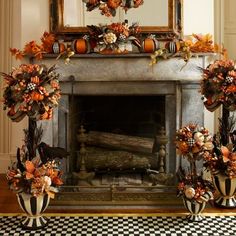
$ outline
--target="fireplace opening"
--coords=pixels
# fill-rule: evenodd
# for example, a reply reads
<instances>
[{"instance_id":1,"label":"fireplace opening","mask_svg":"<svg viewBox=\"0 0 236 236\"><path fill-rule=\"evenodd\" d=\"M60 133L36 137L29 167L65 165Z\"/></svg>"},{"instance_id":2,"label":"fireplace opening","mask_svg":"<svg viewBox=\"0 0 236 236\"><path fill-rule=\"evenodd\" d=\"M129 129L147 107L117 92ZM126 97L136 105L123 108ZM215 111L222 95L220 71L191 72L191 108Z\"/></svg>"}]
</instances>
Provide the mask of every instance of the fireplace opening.
<instances>
[{"instance_id":1,"label":"fireplace opening","mask_svg":"<svg viewBox=\"0 0 236 236\"><path fill-rule=\"evenodd\" d=\"M76 130L83 124L87 131L96 131L120 134L132 136L137 136L150 138L154 138L160 129L165 126L165 96L76 96L75 103L72 113L73 115L77 114L74 120Z\"/></svg>"},{"instance_id":2,"label":"fireplace opening","mask_svg":"<svg viewBox=\"0 0 236 236\"><path fill-rule=\"evenodd\" d=\"M110 186L115 185L138 186L150 186L158 184L169 184L172 180L172 176L165 173L165 147L167 139L164 133L165 125L165 107L166 101L165 96L72 96L70 102L70 128L73 157L71 163L73 178L72 184L86 186ZM161 136L162 144L157 138Z\"/></svg>"}]
</instances>

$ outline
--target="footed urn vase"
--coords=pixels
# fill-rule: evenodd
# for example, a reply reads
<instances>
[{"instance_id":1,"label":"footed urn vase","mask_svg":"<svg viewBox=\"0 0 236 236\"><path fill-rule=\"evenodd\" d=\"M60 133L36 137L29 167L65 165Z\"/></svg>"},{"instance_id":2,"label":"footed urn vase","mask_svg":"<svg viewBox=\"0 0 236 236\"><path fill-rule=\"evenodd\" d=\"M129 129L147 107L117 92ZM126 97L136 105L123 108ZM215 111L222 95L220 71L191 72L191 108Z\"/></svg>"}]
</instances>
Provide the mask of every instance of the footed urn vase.
<instances>
[{"instance_id":1,"label":"footed urn vase","mask_svg":"<svg viewBox=\"0 0 236 236\"><path fill-rule=\"evenodd\" d=\"M41 228L45 227L48 223L48 219L49 218L42 216L42 214L45 210L49 204L50 198L48 194L43 194L36 197L29 194L23 193L18 193L17 196L18 201L21 208L26 214L26 218L21 222L22 228L32 230Z\"/></svg>"},{"instance_id":2,"label":"footed urn vase","mask_svg":"<svg viewBox=\"0 0 236 236\"><path fill-rule=\"evenodd\" d=\"M215 187L219 194L214 200L216 206L224 208L232 208L236 207L236 200L234 194L235 196L236 190L236 178L231 178L221 173L217 173L212 175L213 183Z\"/></svg>"},{"instance_id":3,"label":"footed urn vase","mask_svg":"<svg viewBox=\"0 0 236 236\"><path fill-rule=\"evenodd\" d=\"M185 208L189 211L189 215L187 217L188 220L193 222L196 221L202 221L204 217L201 214L202 212L205 208L207 201L213 198L213 196L212 192L208 191L202 197L202 201L200 202L193 199L189 199L185 197L183 197L183 201Z\"/></svg>"}]
</instances>

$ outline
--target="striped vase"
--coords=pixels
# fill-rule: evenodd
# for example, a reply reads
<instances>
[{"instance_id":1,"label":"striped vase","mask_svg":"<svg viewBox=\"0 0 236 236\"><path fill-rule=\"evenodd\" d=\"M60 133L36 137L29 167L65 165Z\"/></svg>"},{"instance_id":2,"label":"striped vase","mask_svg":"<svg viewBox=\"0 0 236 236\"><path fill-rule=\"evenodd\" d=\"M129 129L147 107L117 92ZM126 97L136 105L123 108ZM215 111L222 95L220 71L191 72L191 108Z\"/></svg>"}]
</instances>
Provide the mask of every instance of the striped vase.
<instances>
[{"instance_id":1,"label":"striped vase","mask_svg":"<svg viewBox=\"0 0 236 236\"><path fill-rule=\"evenodd\" d=\"M191 199L191 200L185 197L183 197L183 202L185 207L189 212L190 213L187 217L188 220L191 221L201 221L203 220L203 216L201 214L202 212L205 208L207 201L213 198L213 196L212 192L206 192L202 197L203 202L199 202Z\"/></svg>"},{"instance_id":2,"label":"striped vase","mask_svg":"<svg viewBox=\"0 0 236 236\"><path fill-rule=\"evenodd\" d=\"M224 208L232 208L236 207L236 200L234 194L235 196L236 190L236 178L230 178L227 176L223 174L219 173L215 174L213 174L213 182L216 189L219 193L219 196L215 198L215 200L214 201L216 206Z\"/></svg>"},{"instance_id":3,"label":"striped vase","mask_svg":"<svg viewBox=\"0 0 236 236\"><path fill-rule=\"evenodd\" d=\"M27 215L25 219L21 222L22 227L25 229L37 229L42 228L46 226L48 222L47 218L41 215L45 210L49 204L50 198L47 194L40 195L37 197L35 197L29 194L23 193L18 193L17 196L18 201L21 208Z\"/></svg>"}]
</instances>

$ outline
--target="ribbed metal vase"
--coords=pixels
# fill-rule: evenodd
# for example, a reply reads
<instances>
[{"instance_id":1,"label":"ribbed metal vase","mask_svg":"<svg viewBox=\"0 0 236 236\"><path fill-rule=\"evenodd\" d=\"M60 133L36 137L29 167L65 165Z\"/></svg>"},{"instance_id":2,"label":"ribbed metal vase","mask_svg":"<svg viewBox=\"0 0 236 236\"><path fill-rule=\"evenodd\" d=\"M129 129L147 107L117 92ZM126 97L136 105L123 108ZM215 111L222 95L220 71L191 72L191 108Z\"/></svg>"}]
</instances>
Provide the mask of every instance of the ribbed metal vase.
<instances>
[{"instance_id":1,"label":"ribbed metal vase","mask_svg":"<svg viewBox=\"0 0 236 236\"><path fill-rule=\"evenodd\" d=\"M20 193L16 195L20 206L22 209L27 215L25 219L21 222L22 227L25 229L33 230L45 227L48 223L48 219L45 217L41 215L45 210L49 204L50 198L47 194L40 195L37 197L35 197L29 194L24 193Z\"/></svg>"},{"instance_id":2,"label":"ribbed metal vase","mask_svg":"<svg viewBox=\"0 0 236 236\"><path fill-rule=\"evenodd\" d=\"M219 173L217 174L213 174L213 182L215 187L219 193L219 196L215 198L215 200L214 201L216 206L224 208L232 208L236 207L236 200L234 194L235 196L236 190L236 178L230 178L223 174Z\"/></svg>"},{"instance_id":3,"label":"ribbed metal vase","mask_svg":"<svg viewBox=\"0 0 236 236\"><path fill-rule=\"evenodd\" d=\"M207 200L213 199L213 195L212 192L206 192L202 197L203 202L199 202L195 200L186 198L187 197L183 197L183 202L185 207L190 213L187 217L188 220L191 221L202 221L204 217L201 214L204 209L205 209L206 203L209 201Z\"/></svg>"}]
</instances>

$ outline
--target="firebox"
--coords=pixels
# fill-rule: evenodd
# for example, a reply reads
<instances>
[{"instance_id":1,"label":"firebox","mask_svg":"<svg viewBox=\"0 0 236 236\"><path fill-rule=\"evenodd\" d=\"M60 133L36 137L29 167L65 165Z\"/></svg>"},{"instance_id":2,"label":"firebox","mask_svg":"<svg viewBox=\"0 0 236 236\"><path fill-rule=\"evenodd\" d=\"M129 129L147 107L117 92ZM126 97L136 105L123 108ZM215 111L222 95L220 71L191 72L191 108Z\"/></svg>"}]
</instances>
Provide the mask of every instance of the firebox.
<instances>
[{"instance_id":1,"label":"firebox","mask_svg":"<svg viewBox=\"0 0 236 236\"><path fill-rule=\"evenodd\" d=\"M72 160L74 177L77 181L78 185L85 182L98 186L105 182L108 184L114 184L114 180L130 183L152 185L153 179L147 180L151 171L158 173L161 167L164 174L165 166L165 157L163 156L161 160L158 154L158 140L157 136L160 132L165 129L165 96L79 96L71 97L70 123L72 144L72 149L75 155ZM81 127L83 127L83 139L81 142ZM165 180L166 183L171 181L171 178ZM85 169L87 172L87 179L84 173ZM155 182L159 182L156 178Z\"/></svg>"}]
</instances>

